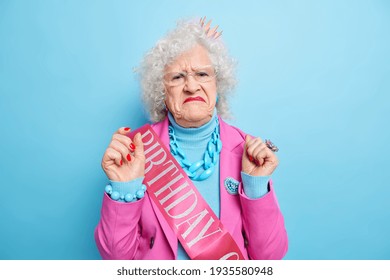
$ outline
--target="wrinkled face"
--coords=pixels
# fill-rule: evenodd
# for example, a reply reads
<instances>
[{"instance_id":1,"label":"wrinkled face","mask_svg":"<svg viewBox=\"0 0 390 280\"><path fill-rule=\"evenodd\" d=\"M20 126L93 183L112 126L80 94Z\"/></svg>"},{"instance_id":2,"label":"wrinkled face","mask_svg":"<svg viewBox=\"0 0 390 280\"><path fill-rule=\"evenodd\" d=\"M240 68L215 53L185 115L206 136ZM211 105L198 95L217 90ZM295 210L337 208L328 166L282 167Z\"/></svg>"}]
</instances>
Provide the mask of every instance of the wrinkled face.
<instances>
[{"instance_id":1,"label":"wrinkled face","mask_svg":"<svg viewBox=\"0 0 390 280\"><path fill-rule=\"evenodd\" d=\"M166 67L164 74L165 98L165 102L168 109L174 117L177 123L183 127L198 127L206 123L211 119L216 103L216 98L217 92L215 73L207 51L202 45L197 45L180 56L171 64Z\"/></svg>"}]
</instances>

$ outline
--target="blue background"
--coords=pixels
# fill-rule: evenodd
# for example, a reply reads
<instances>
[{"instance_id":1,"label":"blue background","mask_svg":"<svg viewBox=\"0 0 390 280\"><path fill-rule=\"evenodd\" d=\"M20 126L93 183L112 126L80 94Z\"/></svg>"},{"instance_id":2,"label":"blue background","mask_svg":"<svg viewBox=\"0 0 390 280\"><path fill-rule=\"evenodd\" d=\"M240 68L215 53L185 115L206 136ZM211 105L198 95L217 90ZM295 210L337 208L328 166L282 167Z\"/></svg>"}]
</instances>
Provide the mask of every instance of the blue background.
<instances>
[{"instance_id":1,"label":"blue background","mask_svg":"<svg viewBox=\"0 0 390 280\"><path fill-rule=\"evenodd\" d=\"M281 208L284 214L290 242L286 259L390 259L389 166L390 151L388 130L390 81L390 1L247 1L14 1L0 0L0 161L1 183L0 206L0 259L100 259L92 234L98 221L106 177L100 167L100 161L114 131L121 126L139 127L148 120L140 102L138 81L133 71L145 53L181 18L208 16L224 30L223 37L232 55L239 61L238 72L239 85L231 102L235 118L231 123L252 134L271 139L279 146L280 165L273 176Z\"/></svg>"}]
</instances>

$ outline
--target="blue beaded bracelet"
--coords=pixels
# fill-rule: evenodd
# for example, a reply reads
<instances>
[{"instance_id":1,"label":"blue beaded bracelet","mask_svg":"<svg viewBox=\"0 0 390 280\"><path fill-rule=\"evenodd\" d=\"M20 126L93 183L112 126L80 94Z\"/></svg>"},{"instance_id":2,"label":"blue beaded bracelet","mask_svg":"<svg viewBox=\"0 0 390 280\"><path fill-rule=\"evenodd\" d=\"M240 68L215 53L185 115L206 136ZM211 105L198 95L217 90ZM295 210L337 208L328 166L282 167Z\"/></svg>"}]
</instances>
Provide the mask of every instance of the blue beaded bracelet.
<instances>
[{"instance_id":1,"label":"blue beaded bracelet","mask_svg":"<svg viewBox=\"0 0 390 280\"><path fill-rule=\"evenodd\" d=\"M146 186L142 184L141 189L137 190L135 194L128 193L126 194L122 194L116 191L114 191L112 190L112 186L109 184L108 183L105 187L105 191L111 198L112 199L116 201L120 199L125 201L126 202L131 202L143 198L146 190Z\"/></svg>"}]
</instances>

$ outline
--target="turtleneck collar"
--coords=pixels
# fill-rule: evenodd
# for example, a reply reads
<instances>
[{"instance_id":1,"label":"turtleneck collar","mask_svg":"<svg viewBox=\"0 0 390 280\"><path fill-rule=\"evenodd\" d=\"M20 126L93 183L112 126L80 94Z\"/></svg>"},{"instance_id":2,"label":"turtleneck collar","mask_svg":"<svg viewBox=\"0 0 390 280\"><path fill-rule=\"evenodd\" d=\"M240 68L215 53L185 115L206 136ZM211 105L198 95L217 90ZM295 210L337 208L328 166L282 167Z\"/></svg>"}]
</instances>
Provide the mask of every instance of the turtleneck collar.
<instances>
[{"instance_id":1,"label":"turtleneck collar","mask_svg":"<svg viewBox=\"0 0 390 280\"><path fill-rule=\"evenodd\" d=\"M169 121L173 128L176 136L179 141L190 142L196 142L200 141L209 140L217 124L217 111L215 107L212 117L209 122L199 127L195 128L185 128L179 125L175 120L172 114L168 112Z\"/></svg>"}]
</instances>

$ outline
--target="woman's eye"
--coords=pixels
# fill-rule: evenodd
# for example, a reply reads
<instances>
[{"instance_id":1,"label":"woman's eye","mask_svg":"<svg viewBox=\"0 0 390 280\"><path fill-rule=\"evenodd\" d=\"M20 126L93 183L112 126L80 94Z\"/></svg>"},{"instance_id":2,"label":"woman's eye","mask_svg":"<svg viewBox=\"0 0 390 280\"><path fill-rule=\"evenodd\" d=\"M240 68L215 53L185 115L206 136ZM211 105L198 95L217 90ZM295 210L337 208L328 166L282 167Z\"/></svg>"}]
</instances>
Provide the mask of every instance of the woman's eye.
<instances>
[{"instance_id":1,"label":"woman's eye","mask_svg":"<svg viewBox=\"0 0 390 280\"><path fill-rule=\"evenodd\" d=\"M206 72L197 72L196 75L200 77L207 77L210 75Z\"/></svg>"},{"instance_id":2,"label":"woman's eye","mask_svg":"<svg viewBox=\"0 0 390 280\"><path fill-rule=\"evenodd\" d=\"M173 75L172 80L178 80L184 77L184 75L179 73L175 75Z\"/></svg>"}]
</instances>

